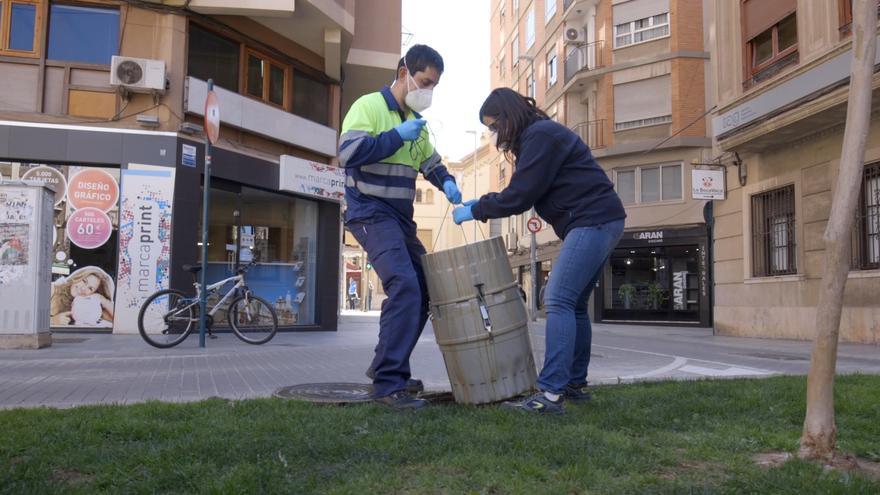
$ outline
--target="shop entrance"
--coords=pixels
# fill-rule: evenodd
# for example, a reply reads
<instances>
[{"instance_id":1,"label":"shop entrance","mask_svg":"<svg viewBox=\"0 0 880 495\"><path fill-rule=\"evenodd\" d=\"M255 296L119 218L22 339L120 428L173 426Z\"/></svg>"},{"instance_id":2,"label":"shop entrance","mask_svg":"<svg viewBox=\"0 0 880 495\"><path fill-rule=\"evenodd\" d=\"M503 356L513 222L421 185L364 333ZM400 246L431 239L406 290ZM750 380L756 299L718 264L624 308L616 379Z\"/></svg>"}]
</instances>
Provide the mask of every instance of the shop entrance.
<instances>
[{"instance_id":1,"label":"shop entrance","mask_svg":"<svg viewBox=\"0 0 880 495\"><path fill-rule=\"evenodd\" d=\"M692 228L676 230L672 229L643 232L627 233L612 253L601 277L595 307L598 321L606 322L644 322L709 326L711 321L711 305L707 247L708 241L705 229Z\"/></svg>"},{"instance_id":2,"label":"shop entrance","mask_svg":"<svg viewBox=\"0 0 880 495\"><path fill-rule=\"evenodd\" d=\"M615 249L606 268L606 280L610 280L609 289L605 293L606 304L604 315L606 319L661 321L700 321L699 276L698 256L700 248L696 245L623 249Z\"/></svg>"}]
</instances>

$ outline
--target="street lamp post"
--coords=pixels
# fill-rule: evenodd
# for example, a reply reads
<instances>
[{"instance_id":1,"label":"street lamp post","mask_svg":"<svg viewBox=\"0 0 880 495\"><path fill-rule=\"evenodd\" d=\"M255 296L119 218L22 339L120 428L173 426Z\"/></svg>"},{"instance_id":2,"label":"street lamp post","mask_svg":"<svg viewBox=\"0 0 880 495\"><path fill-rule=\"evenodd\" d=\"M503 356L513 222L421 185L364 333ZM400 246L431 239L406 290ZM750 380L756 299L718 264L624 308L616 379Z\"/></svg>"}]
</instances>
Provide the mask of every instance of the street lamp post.
<instances>
[{"instance_id":1,"label":"street lamp post","mask_svg":"<svg viewBox=\"0 0 880 495\"><path fill-rule=\"evenodd\" d=\"M474 135L473 167L474 173L474 199L476 199L478 194L477 179L477 164L478 142L478 132L475 130L469 130L465 133ZM476 242L477 230L477 223L473 221L474 227L473 238Z\"/></svg>"},{"instance_id":2,"label":"street lamp post","mask_svg":"<svg viewBox=\"0 0 880 495\"><path fill-rule=\"evenodd\" d=\"M530 305L531 320L536 322L537 316L537 300L538 296L537 281L537 250L536 233L530 232L530 239ZM532 96L531 94L536 84L534 74L534 61L535 57L530 55L520 55L517 60L525 60L529 62L529 82L527 85L527 96ZM535 216L535 210L533 206L528 214L530 218Z\"/></svg>"}]
</instances>

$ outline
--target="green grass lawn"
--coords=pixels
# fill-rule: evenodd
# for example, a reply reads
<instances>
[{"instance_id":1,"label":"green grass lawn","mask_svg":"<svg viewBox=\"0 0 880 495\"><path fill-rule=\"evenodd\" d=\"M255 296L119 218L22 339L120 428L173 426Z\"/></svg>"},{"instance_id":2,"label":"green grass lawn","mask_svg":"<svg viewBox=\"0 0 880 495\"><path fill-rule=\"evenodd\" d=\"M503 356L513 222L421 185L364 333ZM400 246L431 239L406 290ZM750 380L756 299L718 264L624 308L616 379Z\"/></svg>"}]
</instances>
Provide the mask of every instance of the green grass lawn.
<instances>
[{"instance_id":1,"label":"green grass lawn","mask_svg":"<svg viewBox=\"0 0 880 495\"><path fill-rule=\"evenodd\" d=\"M230 493L685 493L822 493L880 494L880 482L795 460L774 469L756 467L750 458L757 453L776 451L796 452L804 414L805 378L783 377L773 379L658 383L596 388L592 403L569 406L565 416L536 417L495 407L475 407L444 404L413 414L399 414L374 405L324 406L274 399L233 402L219 399L190 404L147 403L142 405L85 407L68 410L29 409L0 412L0 493L189 492ZM880 376L845 376L836 382L840 450L880 461Z\"/></svg>"}]
</instances>

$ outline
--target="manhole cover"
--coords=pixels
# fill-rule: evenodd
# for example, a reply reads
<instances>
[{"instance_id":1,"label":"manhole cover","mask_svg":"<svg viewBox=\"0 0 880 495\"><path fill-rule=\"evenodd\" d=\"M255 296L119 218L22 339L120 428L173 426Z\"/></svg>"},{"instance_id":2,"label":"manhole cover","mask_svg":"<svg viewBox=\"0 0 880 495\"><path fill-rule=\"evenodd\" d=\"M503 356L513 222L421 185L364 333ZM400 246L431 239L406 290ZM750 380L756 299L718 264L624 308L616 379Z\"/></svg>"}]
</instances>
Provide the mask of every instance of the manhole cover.
<instances>
[{"instance_id":1,"label":"manhole cover","mask_svg":"<svg viewBox=\"0 0 880 495\"><path fill-rule=\"evenodd\" d=\"M336 404L362 403L371 401L372 384L350 383L312 383L310 384L302 384L284 387L276 390L273 395L280 398L290 399L316 403ZM420 397L433 402L453 402L452 392L440 391L430 391L419 394Z\"/></svg>"}]
</instances>

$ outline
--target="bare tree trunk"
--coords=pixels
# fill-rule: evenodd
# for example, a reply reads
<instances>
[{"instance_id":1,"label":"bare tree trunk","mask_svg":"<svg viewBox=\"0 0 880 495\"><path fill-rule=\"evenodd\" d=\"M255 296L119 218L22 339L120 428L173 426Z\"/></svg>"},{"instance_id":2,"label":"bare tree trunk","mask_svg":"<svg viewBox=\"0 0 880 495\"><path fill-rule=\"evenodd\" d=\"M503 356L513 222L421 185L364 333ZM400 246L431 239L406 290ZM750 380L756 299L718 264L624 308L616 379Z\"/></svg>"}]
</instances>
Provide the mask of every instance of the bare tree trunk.
<instances>
[{"instance_id":1,"label":"bare tree trunk","mask_svg":"<svg viewBox=\"0 0 880 495\"><path fill-rule=\"evenodd\" d=\"M853 9L852 50L853 55L847 115L838 180L834 192L830 216L824 235L825 245L825 262L819 295L816 318L816 332L808 378L807 408L799 454L801 458L816 459L829 461L833 458L836 444L836 432L833 390L840 322L845 285L850 266L851 238L863 168L864 153L870 122L873 72L875 55L877 16L877 0L855 0Z\"/></svg>"}]
</instances>

